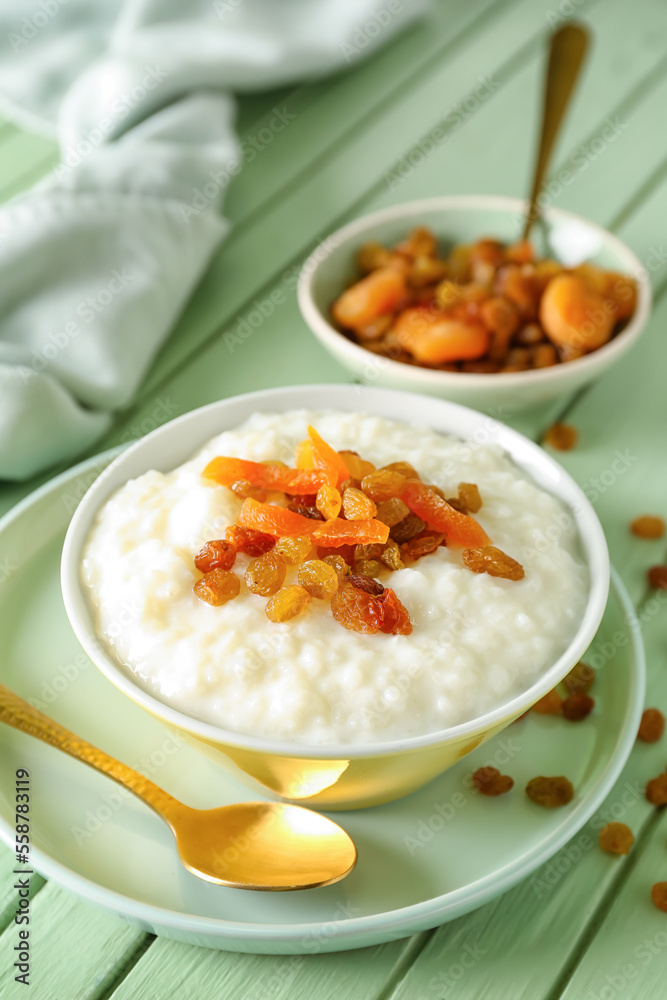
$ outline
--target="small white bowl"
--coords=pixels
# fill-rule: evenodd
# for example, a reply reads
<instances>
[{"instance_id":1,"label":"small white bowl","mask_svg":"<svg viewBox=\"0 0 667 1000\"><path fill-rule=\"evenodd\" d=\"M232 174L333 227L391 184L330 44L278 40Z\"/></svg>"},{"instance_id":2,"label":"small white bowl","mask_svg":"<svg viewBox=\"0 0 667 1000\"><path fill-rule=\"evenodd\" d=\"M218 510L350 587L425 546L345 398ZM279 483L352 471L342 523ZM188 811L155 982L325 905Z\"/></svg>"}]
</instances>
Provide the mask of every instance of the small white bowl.
<instances>
[{"instance_id":1,"label":"small white bowl","mask_svg":"<svg viewBox=\"0 0 667 1000\"><path fill-rule=\"evenodd\" d=\"M220 401L193 411L153 431L118 456L87 491L73 517L63 546L61 580L66 611L77 638L92 661L117 688L222 764L235 766L281 797L327 808L357 808L395 799L423 785L521 715L568 673L590 645L603 615L608 596L610 572L606 540L595 511L579 487L553 458L526 437L481 413L436 399L376 388L339 385L311 385L260 391ZM112 494L129 480L153 469L167 472L193 456L207 441L224 430L234 428L256 412L281 412L297 408L364 412L435 429L479 444L496 443L537 485L559 498L569 511L580 538L582 554L590 574L590 588L582 620L566 651L525 691L470 722L419 737L370 744L314 746L273 740L226 730L196 718L159 701L99 641L81 575L82 550L98 510Z\"/></svg>"},{"instance_id":2,"label":"small white bowl","mask_svg":"<svg viewBox=\"0 0 667 1000\"><path fill-rule=\"evenodd\" d=\"M561 209L549 208L530 234L540 256L550 256L571 267L588 260L607 269L631 275L638 283L638 299L635 313L625 328L610 343L578 360L542 369L511 373L477 374L436 370L410 365L376 355L343 336L329 321L330 307L355 273L355 255L361 246L371 240L389 246L405 238L415 226L428 226L445 245L468 243L485 236L511 242L518 240L527 206L524 200L495 196L442 196L393 206L360 218L333 233L319 245L303 265L298 285L298 302L305 321L324 347L365 383L440 396L488 412L511 413L575 391L602 374L625 354L642 333L650 314L651 290L646 269L628 246L596 224Z\"/></svg>"}]
</instances>

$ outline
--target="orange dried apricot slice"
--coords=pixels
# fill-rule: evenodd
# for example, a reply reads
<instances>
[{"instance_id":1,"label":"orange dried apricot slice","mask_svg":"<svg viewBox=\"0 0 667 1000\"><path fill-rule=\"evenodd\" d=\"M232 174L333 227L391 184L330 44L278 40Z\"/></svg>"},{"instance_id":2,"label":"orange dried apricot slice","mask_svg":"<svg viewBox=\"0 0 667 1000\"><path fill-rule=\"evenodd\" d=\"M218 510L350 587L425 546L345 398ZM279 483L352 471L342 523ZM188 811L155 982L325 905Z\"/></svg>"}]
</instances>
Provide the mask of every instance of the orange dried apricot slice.
<instances>
[{"instance_id":1,"label":"orange dried apricot slice","mask_svg":"<svg viewBox=\"0 0 667 1000\"><path fill-rule=\"evenodd\" d=\"M348 469L342 457L322 438L314 427L308 426L308 433L312 451L312 455L315 468L324 474L329 485L336 487L350 477Z\"/></svg>"},{"instance_id":2,"label":"orange dried apricot slice","mask_svg":"<svg viewBox=\"0 0 667 1000\"><path fill-rule=\"evenodd\" d=\"M208 463L202 474L206 478L212 479L221 485L230 487L238 481L245 481L250 484L272 490L276 490L291 494L316 494L318 490L327 480L325 475L319 470L292 469L275 464L264 464L238 458L219 456Z\"/></svg>"}]
</instances>

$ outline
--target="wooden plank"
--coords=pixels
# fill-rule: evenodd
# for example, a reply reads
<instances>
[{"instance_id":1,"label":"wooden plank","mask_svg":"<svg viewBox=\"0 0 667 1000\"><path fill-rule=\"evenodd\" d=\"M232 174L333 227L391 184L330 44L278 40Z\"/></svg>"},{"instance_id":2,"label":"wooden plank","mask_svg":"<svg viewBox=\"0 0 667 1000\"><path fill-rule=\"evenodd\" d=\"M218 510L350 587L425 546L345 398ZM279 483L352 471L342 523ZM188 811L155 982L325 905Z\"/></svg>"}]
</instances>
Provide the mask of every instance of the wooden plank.
<instances>
[{"instance_id":1,"label":"wooden plank","mask_svg":"<svg viewBox=\"0 0 667 1000\"><path fill-rule=\"evenodd\" d=\"M386 983L390 983L406 957L410 961L415 941L419 943L423 936L342 954L317 954L317 940L313 940L313 951L311 955L277 956L246 955L207 950L158 938L147 953L111 995L109 1000L200 1000L211 997L223 997L227 1000L307 1000L316 996L318 1000L372 1000L380 995Z\"/></svg>"},{"instance_id":2,"label":"wooden plank","mask_svg":"<svg viewBox=\"0 0 667 1000\"><path fill-rule=\"evenodd\" d=\"M33 957L31 964L31 983L35 995L44 1000L96 1000L107 995L110 988L143 951L152 938L143 932L120 921L116 917L83 903L76 897L49 883L36 897L31 907L30 946ZM24 985L15 981L13 967L18 928L12 923L0 937L0 997L5 1000L26 996Z\"/></svg>"}]
</instances>

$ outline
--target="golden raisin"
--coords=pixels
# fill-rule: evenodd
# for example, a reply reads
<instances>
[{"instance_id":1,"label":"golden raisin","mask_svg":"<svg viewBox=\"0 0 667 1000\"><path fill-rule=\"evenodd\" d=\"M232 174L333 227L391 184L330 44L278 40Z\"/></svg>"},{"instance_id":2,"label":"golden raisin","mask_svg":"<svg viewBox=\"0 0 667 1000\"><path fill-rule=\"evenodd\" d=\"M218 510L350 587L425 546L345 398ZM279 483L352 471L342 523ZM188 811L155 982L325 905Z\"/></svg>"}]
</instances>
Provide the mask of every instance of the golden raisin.
<instances>
[{"instance_id":1,"label":"golden raisin","mask_svg":"<svg viewBox=\"0 0 667 1000\"><path fill-rule=\"evenodd\" d=\"M265 609L266 616L273 622L282 622L290 619L303 612L311 600L310 594L302 587L296 585L284 586L268 600Z\"/></svg>"},{"instance_id":2,"label":"golden raisin","mask_svg":"<svg viewBox=\"0 0 667 1000\"><path fill-rule=\"evenodd\" d=\"M578 439L578 433L575 427L562 423L557 422L547 429L543 438L543 443L556 450L570 450L575 447Z\"/></svg>"},{"instance_id":3,"label":"golden raisin","mask_svg":"<svg viewBox=\"0 0 667 1000\"><path fill-rule=\"evenodd\" d=\"M338 452L348 470L351 478L360 482L366 475L370 474L375 470L375 466L371 463L361 458L357 452L346 450Z\"/></svg>"},{"instance_id":4,"label":"golden raisin","mask_svg":"<svg viewBox=\"0 0 667 1000\"><path fill-rule=\"evenodd\" d=\"M225 533L228 541L230 541L237 551L245 553L251 556L259 556L269 551L274 547L276 540L273 536L255 530L250 528L246 528L236 525L227 528Z\"/></svg>"},{"instance_id":5,"label":"golden raisin","mask_svg":"<svg viewBox=\"0 0 667 1000\"><path fill-rule=\"evenodd\" d=\"M385 588L380 582L373 578L360 572L351 572L349 576L349 582L354 586L374 596L378 596L382 594Z\"/></svg>"},{"instance_id":6,"label":"golden raisin","mask_svg":"<svg viewBox=\"0 0 667 1000\"><path fill-rule=\"evenodd\" d=\"M383 523L392 528L408 516L410 513L409 507L398 497L393 497L389 499L378 503L375 517Z\"/></svg>"},{"instance_id":7,"label":"golden raisin","mask_svg":"<svg viewBox=\"0 0 667 1000\"><path fill-rule=\"evenodd\" d=\"M308 592L311 597L326 600L337 590L339 582L338 574L332 566L322 560L316 559L303 563L299 570L298 577L298 584Z\"/></svg>"},{"instance_id":8,"label":"golden raisin","mask_svg":"<svg viewBox=\"0 0 667 1000\"><path fill-rule=\"evenodd\" d=\"M315 505L306 505L298 501L302 498L297 499L293 498L288 504L287 507L289 510L299 514L312 520L324 521L325 518Z\"/></svg>"},{"instance_id":9,"label":"golden raisin","mask_svg":"<svg viewBox=\"0 0 667 1000\"><path fill-rule=\"evenodd\" d=\"M363 520L375 517L377 509L376 504L360 490L350 486L343 494L342 504L345 517L348 520Z\"/></svg>"},{"instance_id":10,"label":"golden raisin","mask_svg":"<svg viewBox=\"0 0 667 1000\"><path fill-rule=\"evenodd\" d=\"M358 544L354 546L354 551L353 562L357 562L363 560L379 560L382 554L383 548L382 544L378 543L369 543L365 544Z\"/></svg>"},{"instance_id":11,"label":"golden raisin","mask_svg":"<svg viewBox=\"0 0 667 1000\"><path fill-rule=\"evenodd\" d=\"M461 482L458 487L458 498L459 502L467 513L475 514L482 508L482 500L477 484Z\"/></svg>"},{"instance_id":12,"label":"golden raisin","mask_svg":"<svg viewBox=\"0 0 667 1000\"><path fill-rule=\"evenodd\" d=\"M408 541L414 537L420 534L427 528L427 524L417 515L411 512L400 522L390 528L390 537L400 544Z\"/></svg>"},{"instance_id":13,"label":"golden raisin","mask_svg":"<svg viewBox=\"0 0 667 1000\"><path fill-rule=\"evenodd\" d=\"M654 884L651 890L651 894L652 900L655 906L662 911L667 912L667 882L659 882Z\"/></svg>"},{"instance_id":14,"label":"golden raisin","mask_svg":"<svg viewBox=\"0 0 667 1000\"><path fill-rule=\"evenodd\" d=\"M236 550L231 542L223 540L213 540L206 543L203 547L194 557L194 563L197 569L203 573L207 573L214 569L230 570L233 565L236 557Z\"/></svg>"},{"instance_id":15,"label":"golden raisin","mask_svg":"<svg viewBox=\"0 0 667 1000\"><path fill-rule=\"evenodd\" d=\"M657 565L650 568L647 573L647 579L650 586L656 589L667 589L667 565Z\"/></svg>"},{"instance_id":16,"label":"golden raisin","mask_svg":"<svg viewBox=\"0 0 667 1000\"><path fill-rule=\"evenodd\" d=\"M408 560L414 561L432 553L442 544L445 539L445 535L441 533L430 532L426 532L411 539L401 545L401 552L404 558Z\"/></svg>"},{"instance_id":17,"label":"golden raisin","mask_svg":"<svg viewBox=\"0 0 667 1000\"><path fill-rule=\"evenodd\" d=\"M275 550L288 565L296 565L304 561L311 551L312 545L312 540L306 536L281 537L276 543Z\"/></svg>"},{"instance_id":18,"label":"golden raisin","mask_svg":"<svg viewBox=\"0 0 667 1000\"><path fill-rule=\"evenodd\" d=\"M385 568L383 563L379 560L375 559L361 559L354 562L354 571L363 575L373 577L377 576Z\"/></svg>"},{"instance_id":19,"label":"golden raisin","mask_svg":"<svg viewBox=\"0 0 667 1000\"><path fill-rule=\"evenodd\" d=\"M473 774L472 779L475 786L480 793L487 796L498 796L506 793L510 791L514 785L514 781L510 776L502 775L498 769L494 767L487 766L477 769Z\"/></svg>"},{"instance_id":20,"label":"golden raisin","mask_svg":"<svg viewBox=\"0 0 667 1000\"><path fill-rule=\"evenodd\" d=\"M654 778L649 780L646 786L645 793L646 799L654 805L659 807L667 804L667 773L663 773Z\"/></svg>"},{"instance_id":21,"label":"golden raisin","mask_svg":"<svg viewBox=\"0 0 667 1000\"><path fill-rule=\"evenodd\" d=\"M532 706L532 710L538 714L559 715L561 712L563 702L561 697L557 690L553 689L540 699Z\"/></svg>"},{"instance_id":22,"label":"golden raisin","mask_svg":"<svg viewBox=\"0 0 667 1000\"><path fill-rule=\"evenodd\" d=\"M213 606L221 606L238 595L240 588L240 580L234 573L220 568L216 568L204 574L194 585L193 590L197 597L203 601Z\"/></svg>"},{"instance_id":23,"label":"golden raisin","mask_svg":"<svg viewBox=\"0 0 667 1000\"><path fill-rule=\"evenodd\" d=\"M328 555L323 558L323 562L332 567L336 573L340 583L350 572L350 567L342 556L336 554L334 555Z\"/></svg>"},{"instance_id":24,"label":"golden raisin","mask_svg":"<svg viewBox=\"0 0 667 1000\"><path fill-rule=\"evenodd\" d=\"M563 702L562 707L562 715L569 721L577 722L582 720L590 714L594 707L594 699L585 693L579 692L568 696Z\"/></svg>"},{"instance_id":25,"label":"golden raisin","mask_svg":"<svg viewBox=\"0 0 667 1000\"><path fill-rule=\"evenodd\" d=\"M406 484L406 478L399 472L386 469L380 469L364 477L361 483L361 488L366 495L376 502L386 501L398 495Z\"/></svg>"},{"instance_id":26,"label":"golden raisin","mask_svg":"<svg viewBox=\"0 0 667 1000\"><path fill-rule=\"evenodd\" d=\"M551 808L566 805L571 801L574 795L574 790L570 781L565 776L546 777L540 776L530 780L526 788L526 792L529 798L538 805Z\"/></svg>"},{"instance_id":27,"label":"golden raisin","mask_svg":"<svg viewBox=\"0 0 667 1000\"><path fill-rule=\"evenodd\" d=\"M356 261L360 270L367 273L380 267L384 267L388 265L391 259L391 252L380 244L376 242L370 242L364 245L358 250Z\"/></svg>"},{"instance_id":28,"label":"golden raisin","mask_svg":"<svg viewBox=\"0 0 667 1000\"><path fill-rule=\"evenodd\" d=\"M246 480L238 480L231 484L230 489L239 499L245 499L249 497L260 502L266 502L268 495L268 490L263 487L255 485Z\"/></svg>"},{"instance_id":29,"label":"golden raisin","mask_svg":"<svg viewBox=\"0 0 667 1000\"><path fill-rule=\"evenodd\" d=\"M477 548L468 548L463 551L462 558L465 565L475 573L487 573L492 576L517 581L523 579L525 574L521 564L495 546L490 545Z\"/></svg>"},{"instance_id":30,"label":"golden raisin","mask_svg":"<svg viewBox=\"0 0 667 1000\"><path fill-rule=\"evenodd\" d=\"M367 593L357 587L346 585L336 591L333 595L331 601L331 608L333 616L337 622L347 629L363 633L373 634L379 631L382 623L382 614L383 608L380 598Z\"/></svg>"},{"instance_id":31,"label":"golden raisin","mask_svg":"<svg viewBox=\"0 0 667 1000\"><path fill-rule=\"evenodd\" d=\"M405 568L405 564L401 557L401 551L397 543L390 539L383 547L381 558L382 562L390 569L396 571Z\"/></svg>"},{"instance_id":32,"label":"golden raisin","mask_svg":"<svg viewBox=\"0 0 667 1000\"><path fill-rule=\"evenodd\" d=\"M410 463L403 461L398 461L396 462L390 463L382 467L382 471L394 471L399 473L407 479L412 478L421 479L415 468Z\"/></svg>"},{"instance_id":33,"label":"golden raisin","mask_svg":"<svg viewBox=\"0 0 667 1000\"><path fill-rule=\"evenodd\" d=\"M579 661L564 678L563 683L569 694L583 693L587 693L593 685L596 675L595 670L583 661Z\"/></svg>"},{"instance_id":34,"label":"golden raisin","mask_svg":"<svg viewBox=\"0 0 667 1000\"><path fill-rule=\"evenodd\" d=\"M337 489L328 485L322 485L318 491L315 504L318 510L326 520L331 520L339 515L341 509L342 501L341 495Z\"/></svg>"},{"instance_id":35,"label":"golden raisin","mask_svg":"<svg viewBox=\"0 0 667 1000\"><path fill-rule=\"evenodd\" d=\"M407 610L398 598L393 590L389 588L385 588L380 598L382 605L382 620L380 628L383 633L391 634L408 635L412 633L412 624Z\"/></svg>"},{"instance_id":36,"label":"golden raisin","mask_svg":"<svg viewBox=\"0 0 667 1000\"><path fill-rule=\"evenodd\" d=\"M262 596L269 596L275 594L282 585L286 574L286 565L281 556L272 551L252 560L246 569L245 580L246 585L252 593Z\"/></svg>"},{"instance_id":37,"label":"golden raisin","mask_svg":"<svg viewBox=\"0 0 667 1000\"><path fill-rule=\"evenodd\" d=\"M649 539L657 539L663 537L665 530L665 521L660 516L645 515L636 518L631 522L630 527L631 532L638 537Z\"/></svg>"},{"instance_id":38,"label":"golden raisin","mask_svg":"<svg viewBox=\"0 0 667 1000\"><path fill-rule=\"evenodd\" d=\"M599 833L599 842L601 849L607 852L620 855L627 855L634 844L634 836L629 827L625 824L617 822L611 822L604 826Z\"/></svg>"},{"instance_id":39,"label":"golden raisin","mask_svg":"<svg viewBox=\"0 0 667 1000\"><path fill-rule=\"evenodd\" d=\"M648 708L643 713L638 732L638 739L647 743L652 743L656 742L662 737L665 726L665 717L660 710L653 708Z\"/></svg>"}]
</instances>

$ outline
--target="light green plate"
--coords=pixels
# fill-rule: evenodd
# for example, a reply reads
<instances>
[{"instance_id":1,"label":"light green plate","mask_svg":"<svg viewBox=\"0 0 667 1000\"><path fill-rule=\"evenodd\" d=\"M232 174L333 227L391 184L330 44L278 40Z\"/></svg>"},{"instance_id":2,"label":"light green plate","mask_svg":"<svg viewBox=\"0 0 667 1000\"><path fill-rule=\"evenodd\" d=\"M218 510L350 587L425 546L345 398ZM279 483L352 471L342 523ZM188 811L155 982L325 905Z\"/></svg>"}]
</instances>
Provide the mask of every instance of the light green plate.
<instances>
[{"instance_id":1,"label":"light green plate","mask_svg":"<svg viewBox=\"0 0 667 1000\"><path fill-rule=\"evenodd\" d=\"M594 647L599 662L607 662L596 679L596 711L579 725L531 714L417 793L390 805L334 815L359 845L359 866L343 883L298 893L254 893L217 887L198 880L180 866L169 830L150 810L106 778L32 738L0 725L0 836L14 845L13 793L16 768L28 768L31 778L32 864L46 877L146 930L207 947L261 953L311 953L356 948L394 939L446 922L479 906L525 877L564 845L596 810L618 777L634 741L644 694L644 657L629 598L615 574L609 604ZM138 770L193 807L205 808L256 797L187 745L179 743L163 726L116 690L84 656L66 620L59 588L59 559L64 534L72 512L86 488L113 457L115 451L73 469L33 494L0 523L0 633L2 637L1 681L60 722ZM569 806L551 811L535 806L522 792L528 780L538 774L565 774L573 781L577 796ZM470 773L484 763L494 763L515 778L516 789L498 800L481 798L470 786Z\"/></svg>"}]
</instances>

